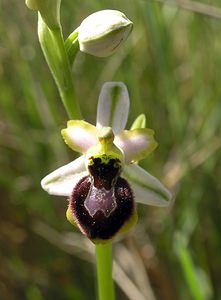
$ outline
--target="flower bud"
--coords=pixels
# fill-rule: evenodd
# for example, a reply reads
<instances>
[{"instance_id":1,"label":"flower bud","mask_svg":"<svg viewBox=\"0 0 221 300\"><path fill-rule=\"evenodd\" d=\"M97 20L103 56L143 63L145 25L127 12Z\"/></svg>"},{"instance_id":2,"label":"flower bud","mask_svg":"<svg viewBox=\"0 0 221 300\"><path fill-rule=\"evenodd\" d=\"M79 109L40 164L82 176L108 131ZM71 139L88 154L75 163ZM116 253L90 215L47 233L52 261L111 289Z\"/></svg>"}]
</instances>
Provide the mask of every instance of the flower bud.
<instances>
[{"instance_id":1,"label":"flower bud","mask_svg":"<svg viewBox=\"0 0 221 300\"><path fill-rule=\"evenodd\" d=\"M87 17L81 24L79 28L79 37L78 35L80 50L83 52L99 57L106 57L114 53L124 40L126 40L133 28L133 24L124 14L119 11L115 10L103 10L94 13Z\"/></svg>"},{"instance_id":2,"label":"flower bud","mask_svg":"<svg viewBox=\"0 0 221 300\"><path fill-rule=\"evenodd\" d=\"M52 29L56 28L60 26L60 4L61 0L25 0L27 7L33 10L39 11L44 21L47 25L48 27Z\"/></svg>"}]
</instances>

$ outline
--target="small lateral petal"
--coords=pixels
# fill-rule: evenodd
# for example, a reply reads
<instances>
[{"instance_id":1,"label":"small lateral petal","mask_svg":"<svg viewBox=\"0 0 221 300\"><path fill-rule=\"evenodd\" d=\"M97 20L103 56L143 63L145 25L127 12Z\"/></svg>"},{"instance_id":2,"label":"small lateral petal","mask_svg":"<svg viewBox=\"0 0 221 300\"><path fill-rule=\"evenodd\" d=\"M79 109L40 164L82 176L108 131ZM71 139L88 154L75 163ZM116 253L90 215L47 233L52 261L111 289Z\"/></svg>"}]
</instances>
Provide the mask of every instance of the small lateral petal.
<instances>
[{"instance_id":1,"label":"small lateral petal","mask_svg":"<svg viewBox=\"0 0 221 300\"><path fill-rule=\"evenodd\" d=\"M84 156L82 156L67 164L59 168L48 175L42 179L41 184L42 188L50 194L60 196L68 196L72 193L73 189L78 181L87 174L84 161L85 160Z\"/></svg>"},{"instance_id":2,"label":"small lateral petal","mask_svg":"<svg viewBox=\"0 0 221 300\"><path fill-rule=\"evenodd\" d=\"M126 125L128 116L130 102L127 88L125 84L121 82L107 82L103 84L99 97L97 112L97 122L96 127L99 129L103 127L108 127L108 126L112 127L114 133L116 134L124 129Z\"/></svg>"},{"instance_id":3,"label":"small lateral petal","mask_svg":"<svg viewBox=\"0 0 221 300\"><path fill-rule=\"evenodd\" d=\"M64 139L66 144L73 150L82 153L86 153L87 150L98 142L97 133L98 132L97 128L93 125L85 121L81 120L71 120L67 122L67 128L62 130L61 133Z\"/></svg>"},{"instance_id":4,"label":"small lateral petal","mask_svg":"<svg viewBox=\"0 0 221 300\"><path fill-rule=\"evenodd\" d=\"M170 191L156 178L150 174L138 165L134 164L135 165L125 166L124 170L123 175L130 183L135 195L136 202L142 203L148 205L159 206L164 207L169 205L172 199L172 195Z\"/></svg>"},{"instance_id":5,"label":"small lateral petal","mask_svg":"<svg viewBox=\"0 0 221 300\"><path fill-rule=\"evenodd\" d=\"M114 142L118 148L119 147L122 150L125 156L125 163L128 164L138 161L144 158L154 150L157 146L158 145L154 138L154 131L150 129L144 128L138 128L140 129L129 130L131 131L125 130L123 131L115 137Z\"/></svg>"},{"instance_id":6,"label":"small lateral petal","mask_svg":"<svg viewBox=\"0 0 221 300\"><path fill-rule=\"evenodd\" d=\"M131 130L139 128L145 128L146 126L146 118L145 114L140 114L134 121L130 129Z\"/></svg>"}]
</instances>

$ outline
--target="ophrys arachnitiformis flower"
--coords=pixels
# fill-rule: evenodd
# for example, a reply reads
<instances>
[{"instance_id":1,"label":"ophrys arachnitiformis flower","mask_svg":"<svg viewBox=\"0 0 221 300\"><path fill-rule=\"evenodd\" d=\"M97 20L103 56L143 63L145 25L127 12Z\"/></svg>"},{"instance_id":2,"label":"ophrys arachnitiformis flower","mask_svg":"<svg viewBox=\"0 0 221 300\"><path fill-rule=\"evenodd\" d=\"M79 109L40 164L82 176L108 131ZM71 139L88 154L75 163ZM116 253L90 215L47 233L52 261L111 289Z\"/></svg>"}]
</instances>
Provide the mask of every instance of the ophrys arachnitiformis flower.
<instances>
[{"instance_id":1,"label":"ophrys arachnitiformis flower","mask_svg":"<svg viewBox=\"0 0 221 300\"><path fill-rule=\"evenodd\" d=\"M137 218L135 202L159 206L167 206L171 198L171 193L164 187L160 181L151 175L138 165L137 162L144 158L156 148L157 144L154 138L154 131L146 128L137 128L130 130L124 130L127 120L129 109L129 98L126 86L120 82L106 82L103 87L99 98L97 114L97 122L96 126L82 120L72 120L67 122L67 128L62 130L62 136L69 147L75 151L82 153L83 155L66 165L56 170L44 178L41 183L43 188L50 194L64 196L68 196L69 204L67 212L67 216L70 222L76 224L83 233L94 242L105 242L113 238L117 233L128 230L136 221Z\"/></svg>"}]
</instances>

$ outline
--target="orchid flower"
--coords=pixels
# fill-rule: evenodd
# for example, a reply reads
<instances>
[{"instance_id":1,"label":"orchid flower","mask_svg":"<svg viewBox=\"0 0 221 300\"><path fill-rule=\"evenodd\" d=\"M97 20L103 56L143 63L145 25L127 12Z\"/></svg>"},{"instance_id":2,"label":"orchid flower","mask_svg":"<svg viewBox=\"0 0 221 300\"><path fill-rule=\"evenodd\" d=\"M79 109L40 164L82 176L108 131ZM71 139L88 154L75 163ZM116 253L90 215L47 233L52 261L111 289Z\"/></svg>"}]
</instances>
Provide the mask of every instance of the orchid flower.
<instances>
[{"instance_id":1,"label":"orchid flower","mask_svg":"<svg viewBox=\"0 0 221 300\"><path fill-rule=\"evenodd\" d=\"M126 86L120 82L108 82L103 85L99 98L97 113L97 121L96 126L82 120L69 120L66 128L61 131L65 143L73 150L82 153L82 156L67 164L59 168L47 176L41 182L42 188L48 192L49 194L68 197L69 202L67 213L67 217L70 222L78 226L82 233L84 234L95 243L104 243L113 238L117 234L127 230L137 221L136 202L150 205L161 206L168 206L172 197L170 192L165 188L161 182L138 165L138 161L144 158L156 148L157 144L154 138L154 131L146 128L135 128L131 130L124 130L127 121L129 109L129 96Z\"/></svg>"}]
</instances>

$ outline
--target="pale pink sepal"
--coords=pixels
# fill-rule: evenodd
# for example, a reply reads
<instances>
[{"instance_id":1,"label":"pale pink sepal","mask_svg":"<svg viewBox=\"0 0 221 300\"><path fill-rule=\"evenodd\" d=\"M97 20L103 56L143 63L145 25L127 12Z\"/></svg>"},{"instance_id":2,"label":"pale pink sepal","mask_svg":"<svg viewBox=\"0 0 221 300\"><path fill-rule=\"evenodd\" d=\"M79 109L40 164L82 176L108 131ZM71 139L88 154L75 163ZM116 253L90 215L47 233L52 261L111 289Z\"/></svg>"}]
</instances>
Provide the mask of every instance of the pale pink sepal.
<instances>
[{"instance_id":1,"label":"pale pink sepal","mask_svg":"<svg viewBox=\"0 0 221 300\"><path fill-rule=\"evenodd\" d=\"M156 178L150 174L142 168L136 164L132 164L134 165L125 166L123 173L123 175L130 183L135 196L135 200L140 203L146 204L147 205L160 206L162 207L167 206L171 203L172 195L170 191Z\"/></svg>"},{"instance_id":2,"label":"pale pink sepal","mask_svg":"<svg viewBox=\"0 0 221 300\"><path fill-rule=\"evenodd\" d=\"M57 169L42 179L41 184L42 188L50 194L60 196L70 196L76 183L84 176L86 176L88 173L85 168L85 158L86 157L82 156L67 164Z\"/></svg>"},{"instance_id":3,"label":"pale pink sepal","mask_svg":"<svg viewBox=\"0 0 221 300\"><path fill-rule=\"evenodd\" d=\"M103 84L99 97L97 111L97 120L96 127L99 129L103 127L112 127L114 134L116 134L124 129L126 125L127 121L130 103L129 96L127 88L125 84L121 82L107 82Z\"/></svg>"}]
</instances>

